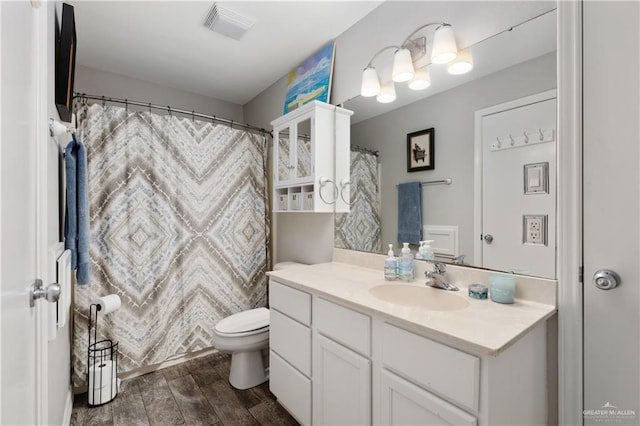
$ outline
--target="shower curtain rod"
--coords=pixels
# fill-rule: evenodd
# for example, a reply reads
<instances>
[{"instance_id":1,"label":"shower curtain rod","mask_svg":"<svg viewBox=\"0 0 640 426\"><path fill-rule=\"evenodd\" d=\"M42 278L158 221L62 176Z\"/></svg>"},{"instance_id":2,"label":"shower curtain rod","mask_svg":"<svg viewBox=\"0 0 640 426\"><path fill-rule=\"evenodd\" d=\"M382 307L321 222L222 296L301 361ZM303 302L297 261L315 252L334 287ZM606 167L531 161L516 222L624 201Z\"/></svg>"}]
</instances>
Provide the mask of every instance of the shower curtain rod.
<instances>
[{"instance_id":1,"label":"shower curtain rod","mask_svg":"<svg viewBox=\"0 0 640 426\"><path fill-rule=\"evenodd\" d=\"M380 154L378 150L375 151L368 148L357 146L359 145L351 145L351 150L358 151L371 154L377 156L375 157L379 157Z\"/></svg>"},{"instance_id":2,"label":"shower curtain rod","mask_svg":"<svg viewBox=\"0 0 640 426\"><path fill-rule=\"evenodd\" d=\"M269 134L272 138L272 133L264 129L244 123L218 117L214 115L210 115L192 111L155 104L105 96L90 95L90 94L74 92L74 99L81 98L106 102L118 103L143 107L150 109L157 109L169 112L169 114L176 113L190 116L195 119L195 117L210 120L222 124L227 125L232 128L235 126L261 134Z\"/></svg>"}]
</instances>

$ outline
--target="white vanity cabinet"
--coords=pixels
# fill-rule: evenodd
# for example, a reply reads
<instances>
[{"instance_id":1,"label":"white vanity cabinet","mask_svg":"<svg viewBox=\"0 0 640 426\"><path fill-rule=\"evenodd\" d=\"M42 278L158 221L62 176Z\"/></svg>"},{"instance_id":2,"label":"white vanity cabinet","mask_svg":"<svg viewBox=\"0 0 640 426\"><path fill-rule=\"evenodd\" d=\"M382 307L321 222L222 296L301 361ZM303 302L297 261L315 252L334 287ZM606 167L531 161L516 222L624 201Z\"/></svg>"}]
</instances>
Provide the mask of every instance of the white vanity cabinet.
<instances>
[{"instance_id":1,"label":"white vanity cabinet","mask_svg":"<svg viewBox=\"0 0 640 426\"><path fill-rule=\"evenodd\" d=\"M273 212L297 211L308 212L349 212L350 138L350 121L351 111L318 101L313 101L271 122L273 129L273 166L274 200Z\"/></svg>"},{"instance_id":2,"label":"white vanity cabinet","mask_svg":"<svg viewBox=\"0 0 640 426\"><path fill-rule=\"evenodd\" d=\"M499 353L491 355L463 347L459 348L431 339L421 328L366 309L354 309L352 304L311 291L307 293L270 279L271 335L271 351L270 388L281 404L303 424L328 425L358 424L395 425L422 424L457 425L548 424L548 396L551 392L548 379L546 322L541 322Z\"/></svg>"}]
</instances>

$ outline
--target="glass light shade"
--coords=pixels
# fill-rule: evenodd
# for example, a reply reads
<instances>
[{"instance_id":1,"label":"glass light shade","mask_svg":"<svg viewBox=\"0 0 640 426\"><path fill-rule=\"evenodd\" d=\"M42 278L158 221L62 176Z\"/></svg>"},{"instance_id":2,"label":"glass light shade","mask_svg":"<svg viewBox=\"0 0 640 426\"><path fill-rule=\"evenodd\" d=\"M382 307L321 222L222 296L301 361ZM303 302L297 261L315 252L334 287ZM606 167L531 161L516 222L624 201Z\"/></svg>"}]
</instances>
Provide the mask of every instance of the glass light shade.
<instances>
[{"instance_id":1,"label":"glass light shade","mask_svg":"<svg viewBox=\"0 0 640 426\"><path fill-rule=\"evenodd\" d=\"M389 81L381 84L380 92L377 96L377 101L381 103L389 103L395 101L396 97L395 87L393 81Z\"/></svg>"},{"instance_id":2,"label":"glass light shade","mask_svg":"<svg viewBox=\"0 0 640 426\"><path fill-rule=\"evenodd\" d=\"M430 74L429 70L427 66L420 68L416 69L414 76L408 83L408 87L413 90L423 90L427 88L431 85Z\"/></svg>"},{"instance_id":3,"label":"glass light shade","mask_svg":"<svg viewBox=\"0 0 640 426\"><path fill-rule=\"evenodd\" d=\"M361 95L364 97L370 97L378 95L380 92L380 85L378 75L376 69L372 67L367 67L363 72L361 86Z\"/></svg>"},{"instance_id":4,"label":"glass light shade","mask_svg":"<svg viewBox=\"0 0 640 426\"><path fill-rule=\"evenodd\" d=\"M450 74L457 75L463 74L468 72L473 69L473 60L471 52L469 47L458 52L457 57L452 61L447 64L447 70Z\"/></svg>"},{"instance_id":5,"label":"glass light shade","mask_svg":"<svg viewBox=\"0 0 640 426\"><path fill-rule=\"evenodd\" d=\"M400 48L394 55L394 59L392 77L393 81L398 82L403 82L411 80L414 75L414 70L410 51L404 48Z\"/></svg>"},{"instance_id":6,"label":"glass light shade","mask_svg":"<svg viewBox=\"0 0 640 426\"><path fill-rule=\"evenodd\" d=\"M436 29L434 36L431 57L431 62L435 64L442 64L447 63L456 58L457 54L457 48L453 28L449 24L444 24Z\"/></svg>"}]
</instances>

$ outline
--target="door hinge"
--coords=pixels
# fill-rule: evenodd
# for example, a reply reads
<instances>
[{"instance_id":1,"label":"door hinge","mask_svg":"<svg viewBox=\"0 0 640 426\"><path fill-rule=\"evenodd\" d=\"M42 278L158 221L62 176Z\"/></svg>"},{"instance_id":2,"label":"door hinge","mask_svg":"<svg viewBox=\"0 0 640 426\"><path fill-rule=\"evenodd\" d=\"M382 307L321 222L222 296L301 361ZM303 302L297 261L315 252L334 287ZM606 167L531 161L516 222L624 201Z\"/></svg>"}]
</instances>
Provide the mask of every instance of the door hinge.
<instances>
[{"instance_id":1,"label":"door hinge","mask_svg":"<svg viewBox=\"0 0 640 426\"><path fill-rule=\"evenodd\" d=\"M580 266L579 269L579 281L580 283L584 283L583 278L584 271L584 267L582 266Z\"/></svg>"}]
</instances>

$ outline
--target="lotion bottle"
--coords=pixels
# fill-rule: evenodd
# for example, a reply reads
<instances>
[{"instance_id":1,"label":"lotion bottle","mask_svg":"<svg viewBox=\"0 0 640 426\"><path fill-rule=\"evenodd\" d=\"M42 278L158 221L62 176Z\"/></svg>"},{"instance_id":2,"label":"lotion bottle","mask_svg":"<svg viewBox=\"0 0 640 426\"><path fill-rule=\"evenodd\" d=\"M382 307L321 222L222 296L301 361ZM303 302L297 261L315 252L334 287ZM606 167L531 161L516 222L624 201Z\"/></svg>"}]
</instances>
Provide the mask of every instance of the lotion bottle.
<instances>
[{"instance_id":1,"label":"lotion bottle","mask_svg":"<svg viewBox=\"0 0 640 426\"><path fill-rule=\"evenodd\" d=\"M388 256L385 260L384 272L384 276L386 280L392 281L397 279L397 275L398 263L397 259L394 255L393 250L393 244L389 244L388 247L389 247Z\"/></svg>"},{"instance_id":2,"label":"lotion bottle","mask_svg":"<svg viewBox=\"0 0 640 426\"><path fill-rule=\"evenodd\" d=\"M414 280L414 261L413 256L409 247L409 243L405 242L401 251L401 256L399 262L399 276L401 280L408 282Z\"/></svg>"},{"instance_id":3,"label":"lotion bottle","mask_svg":"<svg viewBox=\"0 0 640 426\"><path fill-rule=\"evenodd\" d=\"M419 251L419 258L425 260L434 261L435 259L435 255L433 249L430 245L434 240L424 240L426 241L421 241L421 245Z\"/></svg>"}]
</instances>

